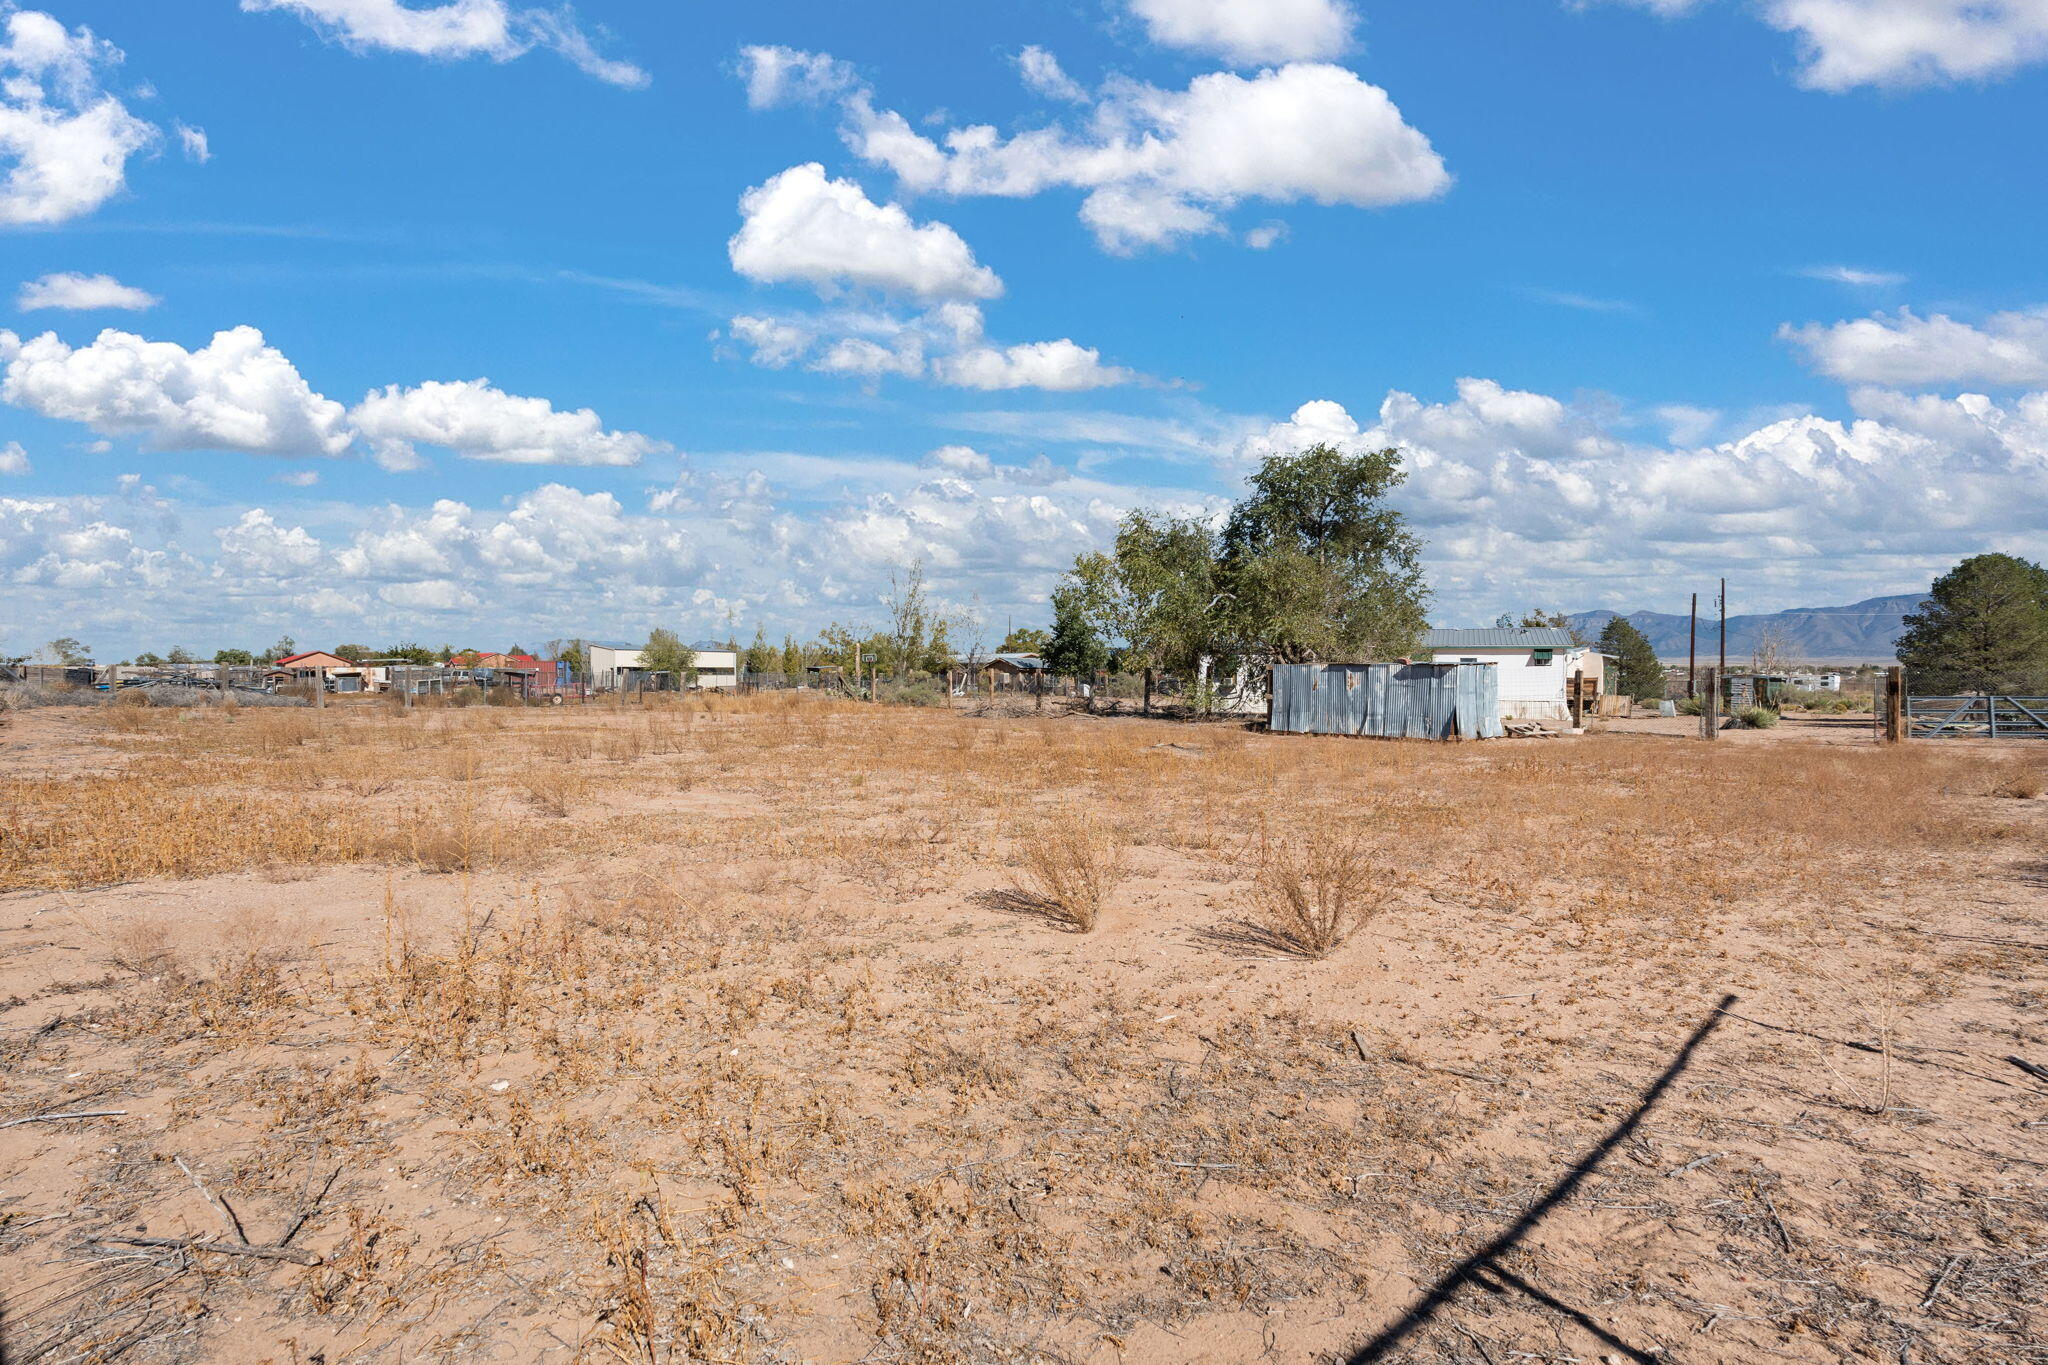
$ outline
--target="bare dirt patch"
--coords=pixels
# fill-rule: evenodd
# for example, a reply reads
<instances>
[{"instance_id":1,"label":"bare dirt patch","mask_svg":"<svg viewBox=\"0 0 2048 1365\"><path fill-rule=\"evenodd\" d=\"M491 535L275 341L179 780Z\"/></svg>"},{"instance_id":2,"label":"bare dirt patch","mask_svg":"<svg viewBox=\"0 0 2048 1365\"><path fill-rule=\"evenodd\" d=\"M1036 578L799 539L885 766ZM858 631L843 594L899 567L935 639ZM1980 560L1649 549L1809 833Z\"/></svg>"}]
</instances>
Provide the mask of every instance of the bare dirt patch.
<instances>
[{"instance_id":1,"label":"bare dirt patch","mask_svg":"<svg viewBox=\"0 0 2048 1365\"><path fill-rule=\"evenodd\" d=\"M1355 1359L1475 1253L1509 1239L1376 1359L2039 1360L2048 1249L2048 1086L2006 1058L2048 1065L2048 802L2002 796L2033 757L1962 746L1648 743L1632 736L1437 746L1255 735L1234 727L885 710L793 696L652 708L159 715L53 739L0 785L0 1126L0 1337L9 1360L1230 1361ZM1340 883L1370 911L1320 957L1225 933ZM1005 909L1019 894L1046 898L1047 830L1084 830L1049 862L1093 900L1090 922ZM1277 876L1272 850L1333 830L1344 854ZM1715 1024L1646 1109L1642 1098L1704 1021Z\"/></svg>"}]
</instances>

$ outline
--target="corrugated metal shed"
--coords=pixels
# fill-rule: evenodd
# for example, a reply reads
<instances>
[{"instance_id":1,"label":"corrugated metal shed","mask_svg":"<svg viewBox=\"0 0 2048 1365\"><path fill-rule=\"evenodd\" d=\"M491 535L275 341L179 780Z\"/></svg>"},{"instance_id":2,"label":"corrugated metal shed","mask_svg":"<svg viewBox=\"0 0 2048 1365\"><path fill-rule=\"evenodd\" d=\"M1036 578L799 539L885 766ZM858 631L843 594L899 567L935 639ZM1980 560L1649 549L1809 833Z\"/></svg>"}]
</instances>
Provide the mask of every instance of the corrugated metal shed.
<instances>
[{"instance_id":1,"label":"corrugated metal shed","mask_svg":"<svg viewBox=\"0 0 2048 1365\"><path fill-rule=\"evenodd\" d=\"M1575 647L1577 643L1568 629L1554 627L1521 627L1454 630L1450 629L1434 629L1426 631L1418 647L1425 649L1547 648L1558 649Z\"/></svg>"},{"instance_id":2,"label":"corrugated metal shed","mask_svg":"<svg viewBox=\"0 0 2048 1365\"><path fill-rule=\"evenodd\" d=\"M1492 665L1432 664L1280 665L1273 667L1272 729L1276 732L1429 739L1502 737L1498 697L1498 670Z\"/></svg>"}]
</instances>

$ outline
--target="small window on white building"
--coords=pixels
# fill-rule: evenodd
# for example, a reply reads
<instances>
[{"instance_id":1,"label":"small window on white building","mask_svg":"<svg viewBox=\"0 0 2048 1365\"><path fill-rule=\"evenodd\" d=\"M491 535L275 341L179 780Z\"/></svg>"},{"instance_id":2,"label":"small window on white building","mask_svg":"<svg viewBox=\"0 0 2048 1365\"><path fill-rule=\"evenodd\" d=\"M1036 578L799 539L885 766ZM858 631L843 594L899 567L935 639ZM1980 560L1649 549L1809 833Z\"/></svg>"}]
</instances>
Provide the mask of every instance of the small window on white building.
<instances>
[{"instance_id":1,"label":"small window on white building","mask_svg":"<svg viewBox=\"0 0 2048 1365\"><path fill-rule=\"evenodd\" d=\"M1531 666L1547 667L1553 663L1553 650L1549 648L1533 648L1531 653L1529 662Z\"/></svg>"}]
</instances>

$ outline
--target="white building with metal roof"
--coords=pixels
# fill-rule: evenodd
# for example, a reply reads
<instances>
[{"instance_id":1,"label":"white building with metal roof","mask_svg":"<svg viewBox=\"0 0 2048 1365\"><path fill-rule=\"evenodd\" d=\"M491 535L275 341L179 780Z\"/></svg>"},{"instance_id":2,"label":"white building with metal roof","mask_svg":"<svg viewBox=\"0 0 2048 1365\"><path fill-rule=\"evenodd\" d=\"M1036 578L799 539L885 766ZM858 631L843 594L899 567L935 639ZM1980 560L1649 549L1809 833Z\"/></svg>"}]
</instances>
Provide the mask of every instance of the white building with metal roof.
<instances>
[{"instance_id":1,"label":"white building with metal roof","mask_svg":"<svg viewBox=\"0 0 2048 1365\"><path fill-rule=\"evenodd\" d=\"M1570 722L1569 686L1574 674L1598 682L1604 675L1604 657L1591 647L1576 642L1569 630L1552 627L1500 627L1483 629L1432 629L1424 634L1419 648L1441 663L1472 663L1497 665L1500 713L1503 718Z\"/></svg>"}]
</instances>

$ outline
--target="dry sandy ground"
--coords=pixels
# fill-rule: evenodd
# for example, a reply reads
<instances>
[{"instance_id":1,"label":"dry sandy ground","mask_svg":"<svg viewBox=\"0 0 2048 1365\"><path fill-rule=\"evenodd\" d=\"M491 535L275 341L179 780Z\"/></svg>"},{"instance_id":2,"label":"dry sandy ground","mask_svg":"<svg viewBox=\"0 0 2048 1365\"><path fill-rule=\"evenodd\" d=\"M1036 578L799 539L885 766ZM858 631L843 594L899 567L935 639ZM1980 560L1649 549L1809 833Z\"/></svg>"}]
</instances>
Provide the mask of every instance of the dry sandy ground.
<instances>
[{"instance_id":1,"label":"dry sandy ground","mask_svg":"<svg viewBox=\"0 0 2048 1365\"><path fill-rule=\"evenodd\" d=\"M1965 742L1912 753L1809 743L1791 727L1720 746L1628 735L1448 746L1289 738L1135 720L984 718L785 700L678 711L129 719L29 712L0 737L0 1124L0 1358L10 1361L1090 1361L2030 1361L2048 1359L2048 1086L2007 1059L2048 1060L2048 800L2026 796L2046 754ZM1393 897L1365 930L1321 962L1270 950L1243 926L1261 837L1347 820L1366 833ZM1093 933L1070 933L1010 900L1027 842L1080 819L1116 833L1130 865ZM264 826L276 857L237 838L252 801L343 822L318 836ZM181 829L147 879L118 873L156 820Z\"/></svg>"}]
</instances>

